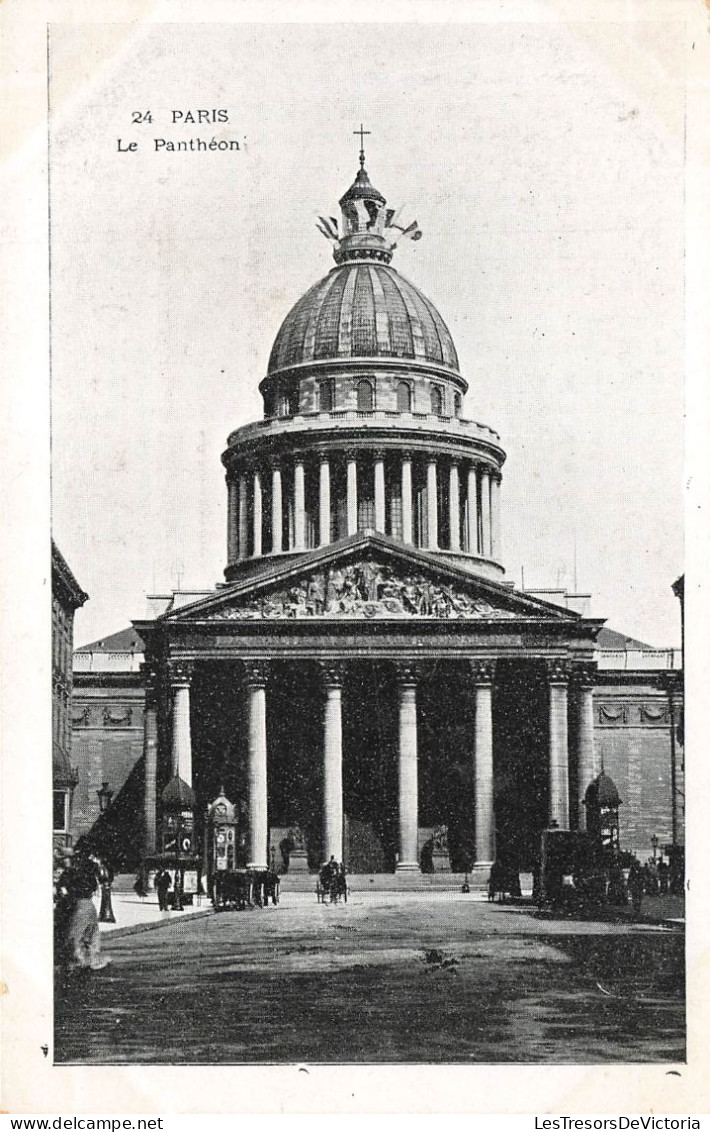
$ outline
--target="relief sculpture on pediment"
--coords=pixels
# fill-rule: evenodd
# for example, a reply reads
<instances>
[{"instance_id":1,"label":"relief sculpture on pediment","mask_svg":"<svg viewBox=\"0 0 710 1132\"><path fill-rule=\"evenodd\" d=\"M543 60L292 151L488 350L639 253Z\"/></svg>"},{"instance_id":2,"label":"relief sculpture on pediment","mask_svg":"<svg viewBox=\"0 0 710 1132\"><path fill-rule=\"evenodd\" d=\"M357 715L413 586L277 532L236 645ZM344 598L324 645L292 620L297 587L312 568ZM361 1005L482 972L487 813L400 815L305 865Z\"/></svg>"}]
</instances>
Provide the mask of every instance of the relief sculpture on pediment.
<instances>
[{"instance_id":1,"label":"relief sculpture on pediment","mask_svg":"<svg viewBox=\"0 0 710 1132\"><path fill-rule=\"evenodd\" d=\"M404 618L419 617L435 619L508 619L515 616L510 611L495 607L481 597L418 574L399 574L390 566L370 560L331 568L315 573L283 590L247 599L243 605L225 608L209 615L209 619L294 619L311 617L360 618Z\"/></svg>"}]
</instances>

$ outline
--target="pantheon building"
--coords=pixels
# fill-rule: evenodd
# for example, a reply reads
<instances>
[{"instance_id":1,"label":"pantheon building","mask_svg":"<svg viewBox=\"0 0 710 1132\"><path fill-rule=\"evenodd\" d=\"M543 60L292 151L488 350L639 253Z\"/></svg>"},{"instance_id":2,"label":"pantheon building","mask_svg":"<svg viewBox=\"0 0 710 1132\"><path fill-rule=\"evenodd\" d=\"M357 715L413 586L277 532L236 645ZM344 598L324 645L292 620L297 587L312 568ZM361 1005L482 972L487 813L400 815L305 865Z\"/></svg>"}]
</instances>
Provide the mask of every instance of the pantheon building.
<instances>
[{"instance_id":1,"label":"pantheon building","mask_svg":"<svg viewBox=\"0 0 710 1132\"><path fill-rule=\"evenodd\" d=\"M176 774L196 792L198 821L222 787L239 809L250 865L264 867L287 835L301 845L311 868L333 855L355 873L416 874L434 858L454 871L488 866L497 854L529 867L541 829L553 821L563 828L585 827L584 792L601 769L596 660L602 622L565 603L517 590L505 578L500 531L506 452L495 428L465 416L466 381L451 334L434 304L392 266L396 243L419 234L416 224L403 229L368 176L362 151L358 174L339 202L341 216L320 221L333 249L334 266L294 304L276 335L262 382L263 418L232 431L221 459L226 472L227 522L225 581L208 592L176 595L155 604L155 615L132 623L145 658L128 695L141 712L140 837L146 857L159 848L160 798L166 783ZM91 726L90 680L77 673L77 726ZM666 709L666 700L649 676L644 694L652 712ZM106 727L122 723L103 708Z\"/></svg>"}]
</instances>

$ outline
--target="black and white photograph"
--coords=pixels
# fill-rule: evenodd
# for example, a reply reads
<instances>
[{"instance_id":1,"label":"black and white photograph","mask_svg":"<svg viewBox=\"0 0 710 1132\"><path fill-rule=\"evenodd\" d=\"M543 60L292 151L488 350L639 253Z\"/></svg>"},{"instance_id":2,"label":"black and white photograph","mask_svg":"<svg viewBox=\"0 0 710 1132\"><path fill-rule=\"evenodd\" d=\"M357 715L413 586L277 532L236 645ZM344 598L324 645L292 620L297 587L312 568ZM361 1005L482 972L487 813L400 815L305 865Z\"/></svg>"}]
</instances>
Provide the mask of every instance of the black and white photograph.
<instances>
[{"instance_id":1,"label":"black and white photograph","mask_svg":"<svg viewBox=\"0 0 710 1132\"><path fill-rule=\"evenodd\" d=\"M686 765L686 600L688 472L688 105L693 5L606 5L591 18L558 18L557 5L532 4L408 18L351 16L232 19L46 20L47 481L45 599L47 749L33 753L43 851L23 863L48 932L40 1071L62 1075L117 1067L179 1070L171 1090L124 1103L185 1113L190 1070L303 1067L303 1076L339 1066L357 1076L366 1067L385 1073L457 1071L453 1111L527 1112L523 1095L468 1096L485 1068L556 1070L633 1070L647 1111L676 1111L662 1092L689 1071L687 907L703 873L691 851L693 760ZM258 1099L206 1097L204 1111L272 1111L272 1095ZM416 1075L402 1111L422 1101Z\"/></svg>"}]
</instances>

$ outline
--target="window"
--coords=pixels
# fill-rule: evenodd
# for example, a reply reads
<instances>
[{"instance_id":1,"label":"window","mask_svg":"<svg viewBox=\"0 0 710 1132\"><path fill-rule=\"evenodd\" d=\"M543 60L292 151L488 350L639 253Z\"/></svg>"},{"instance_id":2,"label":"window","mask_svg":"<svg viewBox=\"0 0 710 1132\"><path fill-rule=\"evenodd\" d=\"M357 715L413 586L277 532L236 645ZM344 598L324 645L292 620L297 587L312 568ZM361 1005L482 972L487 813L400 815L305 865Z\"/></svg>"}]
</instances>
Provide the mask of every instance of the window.
<instances>
[{"instance_id":1,"label":"window","mask_svg":"<svg viewBox=\"0 0 710 1132\"><path fill-rule=\"evenodd\" d=\"M278 404L278 417L289 417L290 413L289 395L288 391L282 389L279 393Z\"/></svg>"},{"instance_id":2,"label":"window","mask_svg":"<svg viewBox=\"0 0 710 1132\"><path fill-rule=\"evenodd\" d=\"M372 383L368 380L362 380L358 382L356 389L357 397L357 410L363 412L369 412L373 411L374 405L374 391Z\"/></svg>"},{"instance_id":3,"label":"window","mask_svg":"<svg viewBox=\"0 0 710 1132\"><path fill-rule=\"evenodd\" d=\"M299 388L297 384L294 388L289 391L288 400L289 398L289 415L292 416L298 415L300 406Z\"/></svg>"},{"instance_id":4,"label":"window","mask_svg":"<svg viewBox=\"0 0 710 1132\"><path fill-rule=\"evenodd\" d=\"M411 412L412 402L412 391L409 383L402 381L398 383L396 391L397 399L397 410L400 412Z\"/></svg>"},{"instance_id":5,"label":"window","mask_svg":"<svg viewBox=\"0 0 710 1132\"><path fill-rule=\"evenodd\" d=\"M66 832L67 826L67 807L68 795L66 791L62 790L53 790L53 830L56 832Z\"/></svg>"},{"instance_id":6,"label":"window","mask_svg":"<svg viewBox=\"0 0 710 1132\"><path fill-rule=\"evenodd\" d=\"M460 418L462 409L462 397L459 392L455 392L454 397L454 414L456 418Z\"/></svg>"},{"instance_id":7,"label":"window","mask_svg":"<svg viewBox=\"0 0 710 1132\"><path fill-rule=\"evenodd\" d=\"M319 384L319 412L329 412L333 410L334 404L334 384L332 380L324 381Z\"/></svg>"},{"instance_id":8,"label":"window","mask_svg":"<svg viewBox=\"0 0 710 1132\"><path fill-rule=\"evenodd\" d=\"M436 415L442 415L444 401L442 388L436 385L431 385L431 412Z\"/></svg>"}]
</instances>

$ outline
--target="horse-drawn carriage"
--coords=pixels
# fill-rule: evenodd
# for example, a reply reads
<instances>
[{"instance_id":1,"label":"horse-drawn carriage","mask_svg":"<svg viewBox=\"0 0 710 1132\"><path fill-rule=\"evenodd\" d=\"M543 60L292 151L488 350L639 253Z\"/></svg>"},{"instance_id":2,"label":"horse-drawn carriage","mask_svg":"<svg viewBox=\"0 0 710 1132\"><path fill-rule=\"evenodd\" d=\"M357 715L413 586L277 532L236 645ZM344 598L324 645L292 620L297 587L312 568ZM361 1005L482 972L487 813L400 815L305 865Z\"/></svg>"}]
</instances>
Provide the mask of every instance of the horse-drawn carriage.
<instances>
[{"instance_id":1,"label":"horse-drawn carriage","mask_svg":"<svg viewBox=\"0 0 710 1132\"><path fill-rule=\"evenodd\" d=\"M344 866L332 861L323 865L319 873L316 888L317 899L319 903L337 903L342 899L347 904L348 894L347 877Z\"/></svg>"},{"instance_id":2,"label":"horse-drawn carriage","mask_svg":"<svg viewBox=\"0 0 710 1132\"><path fill-rule=\"evenodd\" d=\"M242 910L249 908L267 906L270 899L273 905L278 904L280 895L280 878L274 870L233 869L216 871L212 879L212 901L215 911Z\"/></svg>"}]
</instances>

